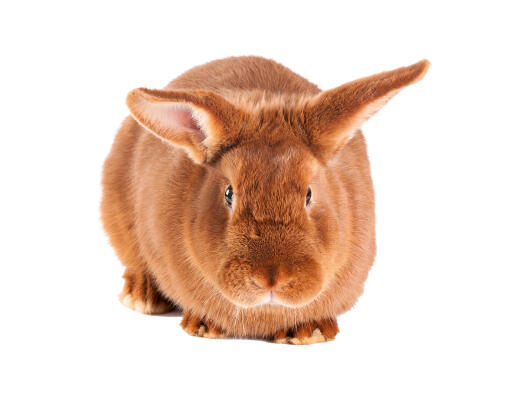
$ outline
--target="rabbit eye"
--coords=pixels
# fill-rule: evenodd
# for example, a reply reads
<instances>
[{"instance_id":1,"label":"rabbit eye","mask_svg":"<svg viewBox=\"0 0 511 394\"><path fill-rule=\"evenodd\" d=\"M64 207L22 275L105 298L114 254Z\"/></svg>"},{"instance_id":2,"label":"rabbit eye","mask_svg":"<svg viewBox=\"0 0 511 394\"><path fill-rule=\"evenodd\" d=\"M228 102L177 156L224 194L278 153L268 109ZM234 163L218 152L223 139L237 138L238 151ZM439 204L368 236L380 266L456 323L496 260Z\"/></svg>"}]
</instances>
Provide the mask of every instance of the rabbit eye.
<instances>
[{"instance_id":1,"label":"rabbit eye","mask_svg":"<svg viewBox=\"0 0 511 394\"><path fill-rule=\"evenodd\" d=\"M225 193L225 199L229 207L232 206L232 203L234 196L233 190L231 185L230 185L226 188Z\"/></svg>"},{"instance_id":2,"label":"rabbit eye","mask_svg":"<svg viewBox=\"0 0 511 394\"><path fill-rule=\"evenodd\" d=\"M306 206L309 206L310 204L310 202L312 194L311 188L309 187L307 191L306 198Z\"/></svg>"}]
</instances>

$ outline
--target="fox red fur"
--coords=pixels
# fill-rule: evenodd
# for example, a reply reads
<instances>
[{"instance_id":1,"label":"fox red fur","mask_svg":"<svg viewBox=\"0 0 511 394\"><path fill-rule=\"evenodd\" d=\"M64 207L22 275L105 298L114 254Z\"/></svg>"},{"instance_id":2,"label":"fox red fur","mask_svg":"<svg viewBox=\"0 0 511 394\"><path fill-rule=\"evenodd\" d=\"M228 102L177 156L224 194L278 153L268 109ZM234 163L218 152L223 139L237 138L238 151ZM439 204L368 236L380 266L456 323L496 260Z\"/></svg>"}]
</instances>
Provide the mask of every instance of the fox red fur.
<instances>
[{"instance_id":1,"label":"fox red fur","mask_svg":"<svg viewBox=\"0 0 511 394\"><path fill-rule=\"evenodd\" d=\"M350 309L359 297L375 256L374 196L365 142L360 129L362 124L402 88L421 79L430 65L427 61L354 81L323 92L315 85L276 62L258 57L238 57L214 61L187 71L161 90L136 89L128 94L127 103L131 113L120 129L104 166L103 183L102 219L112 244L125 267L125 285L120 297L124 304L143 313L162 313L176 306L184 311L182 326L191 335L215 337L252 337L273 339L278 342L302 344L332 340L338 332L336 316Z\"/></svg>"}]
</instances>

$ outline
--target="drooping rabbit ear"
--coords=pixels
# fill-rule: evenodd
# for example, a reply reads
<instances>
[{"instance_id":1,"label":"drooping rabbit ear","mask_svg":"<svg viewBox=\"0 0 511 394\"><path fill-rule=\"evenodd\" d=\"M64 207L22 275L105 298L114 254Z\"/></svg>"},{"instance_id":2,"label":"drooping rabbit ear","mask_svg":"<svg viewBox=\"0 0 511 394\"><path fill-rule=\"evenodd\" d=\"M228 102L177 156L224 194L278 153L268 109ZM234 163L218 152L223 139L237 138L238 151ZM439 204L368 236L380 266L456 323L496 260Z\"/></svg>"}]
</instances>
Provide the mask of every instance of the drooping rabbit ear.
<instances>
[{"instance_id":1,"label":"drooping rabbit ear","mask_svg":"<svg viewBox=\"0 0 511 394\"><path fill-rule=\"evenodd\" d=\"M319 94L306 104L304 112L305 128L309 134L309 143L314 153L325 162L346 143L361 126L364 122L372 116L396 94L404 87L420 80L425 75L430 63L426 59L415 64L353 81Z\"/></svg>"},{"instance_id":2,"label":"drooping rabbit ear","mask_svg":"<svg viewBox=\"0 0 511 394\"><path fill-rule=\"evenodd\" d=\"M204 163L211 159L214 155L228 139L228 133L233 131L232 123L238 111L232 104L218 94L208 91L190 91L178 90L174 91L154 90L140 88L131 91L127 97L126 102L131 114L142 126L155 135L166 142L184 149L195 162Z\"/></svg>"}]
</instances>

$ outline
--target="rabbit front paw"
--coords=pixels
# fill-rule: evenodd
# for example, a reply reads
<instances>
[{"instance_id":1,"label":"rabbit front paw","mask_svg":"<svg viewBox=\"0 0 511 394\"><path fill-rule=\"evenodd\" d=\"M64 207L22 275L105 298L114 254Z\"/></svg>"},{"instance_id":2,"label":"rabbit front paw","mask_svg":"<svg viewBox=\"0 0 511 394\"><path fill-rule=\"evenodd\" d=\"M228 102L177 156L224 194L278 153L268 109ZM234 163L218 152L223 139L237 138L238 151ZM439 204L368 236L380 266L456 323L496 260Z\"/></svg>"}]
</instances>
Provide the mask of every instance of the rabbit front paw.
<instances>
[{"instance_id":1,"label":"rabbit front paw","mask_svg":"<svg viewBox=\"0 0 511 394\"><path fill-rule=\"evenodd\" d=\"M326 319L299 324L298 326L290 329L286 329L278 332L273 336L273 342L281 344L306 345L329 341L333 340L338 332L338 326L335 318Z\"/></svg>"},{"instance_id":2,"label":"rabbit front paw","mask_svg":"<svg viewBox=\"0 0 511 394\"><path fill-rule=\"evenodd\" d=\"M222 330L211 321L206 319L201 319L189 312L185 312L182 319L181 324L182 328L190 335L200 337L220 339L221 338L225 338L225 335Z\"/></svg>"}]
</instances>

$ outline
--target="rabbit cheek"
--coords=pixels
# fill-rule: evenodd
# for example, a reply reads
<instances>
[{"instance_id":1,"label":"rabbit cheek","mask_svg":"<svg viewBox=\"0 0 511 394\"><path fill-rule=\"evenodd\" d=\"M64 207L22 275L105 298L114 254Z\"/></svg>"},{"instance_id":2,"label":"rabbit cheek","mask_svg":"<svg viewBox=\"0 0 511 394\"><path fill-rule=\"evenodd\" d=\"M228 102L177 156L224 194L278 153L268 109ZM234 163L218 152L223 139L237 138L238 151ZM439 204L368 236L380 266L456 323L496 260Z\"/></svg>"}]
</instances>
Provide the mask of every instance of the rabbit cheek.
<instances>
[{"instance_id":1,"label":"rabbit cheek","mask_svg":"<svg viewBox=\"0 0 511 394\"><path fill-rule=\"evenodd\" d=\"M261 292L257 285L251 280L251 273L252 269L249 263L238 260L232 260L222 267L219 274L219 282L222 293L236 305L244 307L249 307L256 306L260 297Z\"/></svg>"},{"instance_id":2,"label":"rabbit cheek","mask_svg":"<svg viewBox=\"0 0 511 394\"><path fill-rule=\"evenodd\" d=\"M321 268L317 261L312 258L308 258L301 261L292 261L287 264L282 265L280 271L284 273L281 277L275 291L276 301L286 306L295 308L305 306L314 300L320 293L323 286L323 277Z\"/></svg>"}]
</instances>

